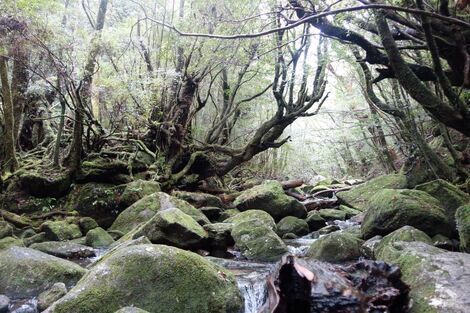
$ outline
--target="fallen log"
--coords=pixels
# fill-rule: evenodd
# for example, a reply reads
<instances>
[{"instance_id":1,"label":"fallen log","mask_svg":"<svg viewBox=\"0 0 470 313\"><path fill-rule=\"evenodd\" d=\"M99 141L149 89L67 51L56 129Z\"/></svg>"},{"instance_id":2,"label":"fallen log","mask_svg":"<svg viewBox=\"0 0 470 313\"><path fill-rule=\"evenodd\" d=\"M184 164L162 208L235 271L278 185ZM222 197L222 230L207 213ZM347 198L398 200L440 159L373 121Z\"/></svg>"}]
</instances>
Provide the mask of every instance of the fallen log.
<instances>
[{"instance_id":1,"label":"fallen log","mask_svg":"<svg viewBox=\"0 0 470 313\"><path fill-rule=\"evenodd\" d=\"M307 211L319 210L321 209L335 207L338 203L338 199L335 197L331 198L311 198L304 200L306 201L301 201L304 206L306 207Z\"/></svg>"},{"instance_id":2,"label":"fallen log","mask_svg":"<svg viewBox=\"0 0 470 313\"><path fill-rule=\"evenodd\" d=\"M289 189L296 188L302 186L304 183L305 182L301 179L293 179L295 180L290 180L281 182L281 184L284 190Z\"/></svg>"}]
</instances>

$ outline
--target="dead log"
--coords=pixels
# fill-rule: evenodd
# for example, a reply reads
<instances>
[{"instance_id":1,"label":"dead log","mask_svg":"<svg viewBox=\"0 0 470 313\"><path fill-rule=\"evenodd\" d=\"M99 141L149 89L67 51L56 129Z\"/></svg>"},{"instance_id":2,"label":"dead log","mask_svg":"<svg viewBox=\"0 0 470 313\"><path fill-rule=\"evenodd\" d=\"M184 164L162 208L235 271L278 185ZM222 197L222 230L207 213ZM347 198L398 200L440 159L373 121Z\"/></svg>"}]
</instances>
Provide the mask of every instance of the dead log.
<instances>
[{"instance_id":1,"label":"dead log","mask_svg":"<svg viewBox=\"0 0 470 313\"><path fill-rule=\"evenodd\" d=\"M293 179L295 180L290 180L281 182L281 184L284 190L289 189L296 188L302 186L304 183L305 182L301 179Z\"/></svg>"},{"instance_id":2,"label":"dead log","mask_svg":"<svg viewBox=\"0 0 470 313\"><path fill-rule=\"evenodd\" d=\"M302 201L302 204L306 207L307 211L319 210L321 209L334 207L338 204L338 200L335 196L334 198L311 198L307 199L304 201Z\"/></svg>"}]
</instances>

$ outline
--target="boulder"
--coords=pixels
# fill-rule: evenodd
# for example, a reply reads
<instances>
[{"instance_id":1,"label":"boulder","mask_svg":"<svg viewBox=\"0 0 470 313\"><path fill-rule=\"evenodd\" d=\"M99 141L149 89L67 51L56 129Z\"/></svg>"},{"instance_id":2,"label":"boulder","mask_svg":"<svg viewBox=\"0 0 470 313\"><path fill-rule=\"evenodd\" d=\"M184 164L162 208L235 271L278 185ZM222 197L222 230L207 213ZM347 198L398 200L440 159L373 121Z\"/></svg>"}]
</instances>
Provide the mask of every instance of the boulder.
<instances>
[{"instance_id":1,"label":"boulder","mask_svg":"<svg viewBox=\"0 0 470 313\"><path fill-rule=\"evenodd\" d=\"M18 186L29 194L35 197L42 198L50 197L57 198L64 196L69 190L72 183L72 177L69 171L58 171L45 173L41 171L26 171L18 175Z\"/></svg>"},{"instance_id":2,"label":"boulder","mask_svg":"<svg viewBox=\"0 0 470 313\"><path fill-rule=\"evenodd\" d=\"M470 205L465 205L457 209L455 218L459 235L460 241L460 248L462 252L470 253Z\"/></svg>"},{"instance_id":3,"label":"boulder","mask_svg":"<svg viewBox=\"0 0 470 313\"><path fill-rule=\"evenodd\" d=\"M34 229L28 228L21 232L20 236L18 236L22 239L25 239L30 238L38 234L33 230Z\"/></svg>"},{"instance_id":4,"label":"boulder","mask_svg":"<svg viewBox=\"0 0 470 313\"><path fill-rule=\"evenodd\" d=\"M343 204L347 205L360 211L364 211L370 198L377 192L385 188L390 189L402 189L407 187L407 183L406 176L401 174L393 174L389 175L385 175L377 177L363 184L355 186L351 190L339 192L337 194L339 201Z\"/></svg>"},{"instance_id":5,"label":"boulder","mask_svg":"<svg viewBox=\"0 0 470 313\"><path fill-rule=\"evenodd\" d=\"M36 235L23 239L24 245L28 247L33 244L47 241L46 234L45 232L41 232Z\"/></svg>"},{"instance_id":6,"label":"boulder","mask_svg":"<svg viewBox=\"0 0 470 313\"><path fill-rule=\"evenodd\" d=\"M266 211L268 213L277 221L278 221L287 216L294 216L300 218L304 218L308 215L305 206L295 199L285 194L281 183L274 181L268 181L263 184L254 187L243 192L235 199L234 204L240 211L244 211L253 209Z\"/></svg>"},{"instance_id":7,"label":"boulder","mask_svg":"<svg viewBox=\"0 0 470 313\"><path fill-rule=\"evenodd\" d=\"M262 225L272 229L276 226L276 224L273 218L267 212L259 210L249 210L237 214L223 221L226 223L230 223L237 224L245 222L249 222L253 225Z\"/></svg>"},{"instance_id":8,"label":"boulder","mask_svg":"<svg viewBox=\"0 0 470 313\"><path fill-rule=\"evenodd\" d=\"M80 217L79 224L80 228L83 234L87 234L89 231L98 227L100 226L98 224L93 218L89 217L82 217L81 219Z\"/></svg>"},{"instance_id":9,"label":"boulder","mask_svg":"<svg viewBox=\"0 0 470 313\"><path fill-rule=\"evenodd\" d=\"M454 185L442 179L438 179L433 181L422 184L416 186L415 189L420 190L426 192L435 198L439 200L441 206L446 210L447 216L453 227L455 228L455 215L457 208L465 204L470 203L470 196L464 192Z\"/></svg>"},{"instance_id":10,"label":"boulder","mask_svg":"<svg viewBox=\"0 0 470 313\"><path fill-rule=\"evenodd\" d=\"M95 252L92 248L69 241L48 241L50 242L35 243L28 246L31 248L57 257L69 259L75 259L86 258L95 256Z\"/></svg>"},{"instance_id":11,"label":"boulder","mask_svg":"<svg viewBox=\"0 0 470 313\"><path fill-rule=\"evenodd\" d=\"M9 298L3 295L0 295L0 313L8 313L9 311L10 302L11 302Z\"/></svg>"},{"instance_id":12,"label":"boulder","mask_svg":"<svg viewBox=\"0 0 470 313\"><path fill-rule=\"evenodd\" d=\"M161 210L151 219L146 223L138 227L133 232L132 239L133 239L143 236L147 237L152 243L169 245L185 249L196 249L202 246L204 240L208 238L207 232L190 216L176 208L168 208L170 209Z\"/></svg>"},{"instance_id":13,"label":"boulder","mask_svg":"<svg viewBox=\"0 0 470 313\"><path fill-rule=\"evenodd\" d=\"M241 212L237 209L228 209L221 212L220 218L219 216L219 221L224 221L240 213Z\"/></svg>"},{"instance_id":14,"label":"boulder","mask_svg":"<svg viewBox=\"0 0 470 313\"><path fill-rule=\"evenodd\" d=\"M346 219L346 212L340 210L334 209L323 209L318 211L319 214L325 221L344 220Z\"/></svg>"},{"instance_id":15,"label":"boulder","mask_svg":"<svg viewBox=\"0 0 470 313\"><path fill-rule=\"evenodd\" d=\"M4 221L0 221L0 239L2 239L6 237L14 235L13 234L13 226L8 223L9 222Z\"/></svg>"},{"instance_id":16,"label":"boulder","mask_svg":"<svg viewBox=\"0 0 470 313\"><path fill-rule=\"evenodd\" d=\"M124 209L128 207L139 200L147 196L157 192L160 192L161 190L159 183L154 181L147 181L139 179L129 183L125 185L124 190L120 196L119 203L120 208Z\"/></svg>"},{"instance_id":17,"label":"boulder","mask_svg":"<svg viewBox=\"0 0 470 313\"><path fill-rule=\"evenodd\" d=\"M33 224L32 220L26 217L18 215L14 213L3 210L0 210L0 214L4 219L6 221L15 226L20 228L29 227Z\"/></svg>"},{"instance_id":18,"label":"boulder","mask_svg":"<svg viewBox=\"0 0 470 313\"><path fill-rule=\"evenodd\" d=\"M115 312L116 313L148 313L150 312L134 307L125 307Z\"/></svg>"},{"instance_id":19,"label":"boulder","mask_svg":"<svg viewBox=\"0 0 470 313\"><path fill-rule=\"evenodd\" d=\"M360 249L362 255L366 258L371 259L375 259L375 254L374 252L377 247L380 243L383 237L378 235L369 239L363 243Z\"/></svg>"},{"instance_id":20,"label":"boulder","mask_svg":"<svg viewBox=\"0 0 470 313\"><path fill-rule=\"evenodd\" d=\"M58 282L62 282L69 286L75 284L86 272L86 270L72 262L58 258L42 252L32 249L20 247L12 247L0 253L0 293L12 298L21 297L34 297L51 287Z\"/></svg>"},{"instance_id":21,"label":"boulder","mask_svg":"<svg viewBox=\"0 0 470 313\"><path fill-rule=\"evenodd\" d=\"M39 294L38 299L38 308L40 312L41 312L47 309L50 305L64 296L67 292L67 288L64 283L58 282L60 283L55 283L51 288Z\"/></svg>"},{"instance_id":22,"label":"boulder","mask_svg":"<svg viewBox=\"0 0 470 313\"><path fill-rule=\"evenodd\" d=\"M232 274L223 268L216 265L196 254L172 247L161 245L136 245L116 250L102 259L66 295L51 306L45 313L113 313L123 307L133 305L149 312L170 313L191 313L195 312L204 313L237 313L241 310L243 301Z\"/></svg>"},{"instance_id":23,"label":"boulder","mask_svg":"<svg viewBox=\"0 0 470 313\"><path fill-rule=\"evenodd\" d=\"M340 227L337 225L328 225L318 230L318 234L320 235L324 235L329 234L336 231L340 230Z\"/></svg>"},{"instance_id":24,"label":"boulder","mask_svg":"<svg viewBox=\"0 0 470 313\"><path fill-rule=\"evenodd\" d=\"M231 234L235 241L236 246L240 249L243 255L249 260L266 261L278 261L284 254L288 252L287 246L285 244L273 230L272 228L261 223L254 223L253 220L248 220L243 222L235 223L232 230Z\"/></svg>"},{"instance_id":25,"label":"boulder","mask_svg":"<svg viewBox=\"0 0 470 313\"><path fill-rule=\"evenodd\" d=\"M337 263L354 260L358 259L361 255L360 249L364 241L350 234L342 232L334 232L321 237L312 243L306 253L306 256L320 260L333 263Z\"/></svg>"},{"instance_id":26,"label":"boulder","mask_svg":"<svg viewBox=\"0 0 470 313\"><path fill-rule=\"evenodd\" d=\"M289 233L294 234L297 236L303 236L309 233L309 226L306 221L292 216L290 216L283 218L276 226L275 231L281 238L285 235Z\"/></svg>"},{"instance_id":27,"label":"boulder","mask_svg":"<svg viewBox=\"0 0 470 313\"><path fill-rule=\"evenodd\" d=\"M232 227L233 229L233 224L229 223L215 223L211 224L207 224L203 226L204 230L208 233L207 246L213 249L225 249L235 244L234 240L231 235Z\"/></svg>"},{"instance_id":28,"label":"boulder","mask_svg":"<svg viewBox=\"0 0 470 313\"><path fill-rule=\"evenodd\" d=\"M74 239L79 238L82 236L79 226L74 224L70 224L65 221L50 221L43 223L40 227L40 231L45 233L48 240L55 241L62 241Z\"/></svg>"},{"instance_id":29,"label":"boulder","mask_svg":"<svg viewBox=\"0 0 470 313\"><path fill-rule=\"evenodd\" d=\"M162 192L158 192L147 196L136 202L121 213L110 228L112 230L118 230L124 233L127 233L142 223L149 221L158 211L173 208L177 208L197 221L201 226L210 222L204 214L185 201L171 196Z\"/></svg>"},{"instance_id":30,"label":"boulder","mask_svg":"<svg viewBox=\"0 0 470 313\"><path fill-rule=\"evenodd\" d=\"M224 207L222 200L218 197L210 194L195 192L177 191L172 193L172 195L189 203L197 208L208 206L217 207Z\"/></svg>"},{"instance_id":31,"label":"boulder","mask_svg":"<svg viewBox=\"0 0 470 313\"><path fill-rule=\"evenodd\" d=\"M113 237L100 227L90 230L86 235L86 245L95 248L100 248L107 247L114 243L114 241Z\"/></svg>"},{"instance_id":32,"label":"boulder","mask_svg":"<svg viewBox=\"0 0 470 313\"><path fill-rule=\"evenodd\" d=\"M224 210L222 208L218 207L208 206L203 206L205 207L200 207L199 209L211 222L215 222L219 220Z\"/></svg>"},{"instance_id":33,"label":"boulder","mask_svg":"<svg viewBox=\"0 0 470 313\"><path fill-rule=\"evenodd\" d=\"M433 246L446 250L457 251L459 250L457 242L445 236L438 234L432 237L432 242Z\"/></svg>"},{"instance_id":34,"label":"boulder","mask_svg":"<svg viewBox=\"0 0 470 313\"><path fill-rule=\"evenodd\" d=\"M428 244L432 245L432 240L427 234L420 230L410 226L404 226L394 231L383 238L378 245L374 248L374 254L378 259L382 259L384 254L388 254L389 252L388 250L392 243L399 241L406 242L410 242L419 241Z\"/></svg>"},{"instance_id":35,"label":"boulder","mask_svg":"<svg viewBox=\"0 0 470 313\"><path fill-rule=\"evenodd\" d=\"M22 240L15 237L6 237L2 239L0 239L0 251L12 247L16 246L19 247L23 247L24 245L23 241Z\"/></svg>"},{"instance_id":36,"label":"boulder","mask_svg":"<svg viewBox=\"0 0 470 313\"><path fill-rule=\"evenodd\" d=\"M346 219L348 219L360 214L361 214L361 211L355 209L347 206L345 205L340 205L338 209L338 210L342 211L346 213Z\"/></svg>"},{"instance_id":37,"label":"boulder","mask_svg":"<svg viewBox=\"0 0 470 313\"><path fill-rule=\"evenodd\" d=\"M307 216L306 221L309 227L310 232L311 231L315 231L320 229L326 226L327 225L325 219L319 215L318 211L309 211Z\"/></svg>"},{"instance_id":38,"label":"boulder","mask_svg":"<svg viewBox=\"0 0 470 313\"><path fill-rule=\"evenodd\" d=\"M410 242L396 241L389 245L389 253L382 253L381 260L391 264L395 264L400 267L402 274L402 280L410 286L410 297L412 301L412 306L409 312L414 313L432 312L433 313L467 313L470 304L468 298L468 286L470 286L470 254L445 251L422 242Z\"/></svg>"},{"instance_id":39,"label":"boulder","mask_svg":"<svg viewBox=\"0 0 470 313\"><path fill-rule=\"evenodd\" d=\"M364 238L367 239L377 235L386 235L397 229L407 225L415 227L423 231L430 236L437 234L450 235L452 229L444 209L440 207L439 201L434 198L425 192L417 190L409 190L383 189L375 194L369 201L362 225L362 233Z\"/></svg>"}]
</instances>

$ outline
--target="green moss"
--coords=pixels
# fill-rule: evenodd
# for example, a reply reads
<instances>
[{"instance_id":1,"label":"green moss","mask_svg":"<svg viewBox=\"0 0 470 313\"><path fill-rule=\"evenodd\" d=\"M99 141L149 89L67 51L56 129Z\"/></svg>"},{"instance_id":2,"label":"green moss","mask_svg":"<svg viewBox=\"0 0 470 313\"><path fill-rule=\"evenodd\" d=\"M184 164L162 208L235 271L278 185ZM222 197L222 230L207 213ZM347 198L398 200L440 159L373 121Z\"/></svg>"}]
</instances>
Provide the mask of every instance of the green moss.
<instances>
[{"instance_id":1,"label":"green moss","mask_svg":"<svg viewBox=\"0 0 470 313\"><path fill-rule=\"evenodd\" d=\"M404 226L394 231L383 238L374 251L374 255L379 259L383 259L385 254L392 255L395 251L392 246L393 242L402 241L407 242L418 241L426 243L432 245L432 239L425 233L413 227L409 226Z\"/></svg>"},{"instance_id":2,"label":"green moss","mask_svg":"<svg viewBox=\"0 0 470 313\"><path fill-rule=\"evenodd\" d=\"M350 218L355 216L361 213L361 211L354 209L345 205L340 205L338 209L339 210L345 212L346 216L346 218Z\"/></svg>"},{"instance_id":3,"label":"green moss","mask_svg":"<svg viewBox=\"0 0 470 313\"><path fill-rule=\"evenodd\" d=\"M20 239L13 237L10 236L0 239L0 251L3 250L7 249L14 246L23 247L24 245L23 241Z\"/></svg>"},{"instance_id":4,"label":"green moss","mask_svg":"<svg viewBox=\"0 0 470 313\"><path fill-rule=\"evenodd\" d=\"M290 216L282 219L276 226L276 233L281 237L282 237L286 234L290 233L294 234L298 236L303 236L309 233L309 227L306 221L295 217Z\"/></svg>"},{"instance_id":5,"label":"green moss","mask_svg":"<svg viewBox=\"0 0 470 313\"><path fill-rule=\"evenodd\" d=\"M40 227L40 231L45 232L47 240L57 241L61 241L74 239L79 238L82 236L80 229L77 225L68 223L64 221L50 221L43 223Z\"/></svg>"},{"instance_id":6,"label":"green moss","mask_svg":"<svg viewBox=\"0 0 470 313\"><path fill-rule=\"evenodd\" d=\"M173 193L172 194L172 195L189 203L194 206L199 208L200 207L209 206L218 207L220 208L224 206L220 198L216 196L209 194L204 193L188 192L182 191L178 191Z\"/></svg>"},{"instance_id":7,"label":"green moss","mask_svg":"<svg viewBox=\"0 0 470 313\"><path fill-rule=\"evenodd\" d=\"M250 221L254 225L263 225L272 229L276 226L274 219L267 212L259 210L249 210L237 214L223 221L226 223L230 223L237 224Z\"/></svg>"},{"instance_id":8,"label":"green moss","mask_svg":"<svg viewBox=\"0 0 470 313\"><path fill-rule=\"evenodd\" d=\"M464 252L470 253L470 205L465 205L457 209L456 213L456 217L457 227L459 234L461 251Z\"/></svg>"},{"instance_id":9,"label":"green moss","mask_svg":"<svg viewBox=\"0 0 470 313\"><path fill-rule=\"evenodd\" d=\"M0 239L2 239L13 234L13 226L9 224L10 223L4 221L0 221Z\"/></svg>"},{"instance_id":10,"label":"green moss","mask_svg":"<svg viewBox=\"0 0 470 313\"><path fill-rule=\"evenodd\" d=\"M99 227L98 227L89 231L86 235L86 245L96 248L108 247L109 246L114 243L114 239L103 229Z\"/></svg>"},{"instance_id":11,"label":"green moss","mask_svg":"<svg viewBox=\"0 0 470 313\"><path fill-rule=\"evenodd\" d=\"M342 232L335 232L324 236L314 241L305 255L322 261L338 263L341 262L355 260L361 256L360 248L364 242L360 239L350 234Z\"/></svg>"},{"instance_id":12,"label":"green moss","mask_svg":"<svg viewBox=\"0 0 470 313\"><path fill-rule=\"evenodd\" d=\"M311 231L315 231L320 229L326 226L326 222L324 218L320 216L319 212L317 211L312 211L308 213L306 220L306 221L309 226L309 230Z\"/></svg>"},{"instance_id":13,"label":"green moss","mask_svg":"<svg viewBox=\"0 0 470 313\"><path fill-rule=\"evenodd\" d=\"M341 220L345 220L347 215L346 212L340 210L332 209L323 209L318 211L320 216L326 221Z\"/></svg>"},{"instance_id":14,"label":"green moss","mask_svg":"<svg viewBox=\"0 0 470 313\"><path fill-rule=\"evenodd\" d=\"M218 220L223 222L228 219L240 213L241 212L237 209L229 209L222 211L220 216Z\"/></svg>"}]
</instances>

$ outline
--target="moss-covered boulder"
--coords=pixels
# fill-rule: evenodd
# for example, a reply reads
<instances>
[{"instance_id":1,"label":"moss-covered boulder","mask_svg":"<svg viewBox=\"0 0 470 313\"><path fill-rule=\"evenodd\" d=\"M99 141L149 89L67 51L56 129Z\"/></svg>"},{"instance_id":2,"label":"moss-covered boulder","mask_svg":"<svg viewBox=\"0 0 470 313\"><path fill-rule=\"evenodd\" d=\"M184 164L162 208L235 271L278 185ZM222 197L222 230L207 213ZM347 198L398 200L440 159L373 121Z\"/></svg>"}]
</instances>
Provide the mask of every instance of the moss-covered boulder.
<instances>
[{"instance_id":1,"label":"moss-covered boulder","mask_svg":"<svg viewBox=\"0 0 470 313\"><path fill-rule=\"evenodd\" d=\"M13 225L20 228L29 227L31 227L33 223L30 219L24 216L21 216L17 214L3 210L0 210L0 216L2 216L5 221L7 221Z\"/></svg>"},{"instance_id":2,"label":"moss-covered boulder","mask_svg":"<svg viewBox=\"0 0 470 313\"><path fill-rule=\"evenodd\" d=\"M119 249L104 258L89 271L69 293L51 306L45 313L113 313L123 307L131 305L150 312L169 313L237 313L241 310L243 301L233 276L225 269L216 265L196 254L172 247L161 245L137 245Z\"/></svg>"},{"instance_id":3,"label":"moss-covered boulder","mask_svg":"<svg viewBox=\"0 0 470 313\"><path fill-rule=\"evenodd\" d=\"M62 282L69 286L75 284L86 272L86 270L72 262L58 258L42 252L32 249L20 247L12 247L0 253L0 294L4 294L12 298L21 297L33 297L48 289L54 284L58 282Z\"/></svg>"},{"instance_id":4,"label":"moss-covered boulder","mask_svg":"<svg viewBox=\"0 0 470 313\"><path fill-rule=\"evenodd\" d=\"M91 257L95 256L95 252L92 248L69 241L50 241L48 242L36 243L29 246L31 248L57 257L69 259L75 259Z\"/></svg>"},{"instance_id":5,"label":"moss-covered boulder","mask_svg":"<svg viewBox=\"0 0 470 313\"><path fill-rule=\"evenodd\" d=\"M46 234L45 232L41 232L31 237L25 238L23 239L24 245L28 247L33 244L47 241Z\"/></svg>"},{"instance_id":6,"label":"moss-covered boulder","mask_svg":"<svg viewBox=\"0 0 470 313\"><path fill-rule=\"evenodd\" d=\"M306 221L292 216L290 216L283 218L276 226L275 231L281 238L285 235L289 233L295 234L297 236L303 236L309 233L309 226Z\"/></svg>"},{"instance_id":7,"label":"moss-covered boulder","mask_svg":"<svg viewBox=\"0 0 470 313\"><path fill-rule=\"evenodd\" d=\"M455 227L455 213L458 208L463 205L470 203L470 196L464 192L454 185L442 179L438 179L433 181L422 184L416 186L415 189L427 192L429 194L435 198L439 200L441 206L446 209L447 216L453 227Z\"/></svg>"},{"instance_id":8,"label":"moss-covered boulder","mask_svg":"<svg viewBox=\"0 0 470 313\"><path fill-rule=\"evenodd\" d=\"M0 221L0 239L2 239L8 236L12 236L13 234L13 226L7 222L5 221Z\"/></svg>"},{"instance_id":9,"label":"moss-covered boulder","mask_svg":"<svg viewBox=\"0 0 470 313\"><path fill-rule=\"evenodd\" d=\"M241 212L237 209L228 209L223 211L222 211L218 220L222 222L240 213Z\"/></svg>"},{"instance_id":10,"label":"moss-covered boulder","mask_svg":"<svg viewBox=\"0 0 470 313\"><path fill-rule=\"evenodd\" d=\"M47 173L40 171L27 171L21 172L18 176L18 185L23 190L34 197L43 198L51 197L56 198L66 195L69 190L72 183L72 177L69 171L51 172L49 169Z\"/></svg>"},{"instance_id":11,"label":"moss-covered boulder","mask_svg":"<svg viewBox=\"0 0 470 313\"><path fill-rule=\"evenodd\" d=\"M388 263L397 265L401 268L402 275L401 279L410 286L410 296L413 305L409 311L411 313L464 313L468 312L468 286L470 286L470 254L463 253L449 252L419 241L411 242L396 241L390 244L388 249L389 253L382 253L379 259Z\"/></svg>"},{"instance_id":12,"label":"moss-covered boulder","mask_svg":"<svg viewBox=\"0 0 470 313\"><path fill-rule=\"evenodd\" d=\"M375 259L375 251L377 247L380 243L383 237L378 235L369 239L363 243L360 249L361 254L366 258L369 259Z\"/></svg>"},{"instance_id":13,"label":"moss-covered boulder","mask_svg":"<svg viewBox=\"0 0 470 313\"><path fill-rule=\"evenodd\" d=\"M7 237L2 238L4 239L0 239L0 251L3 250L7 249L11 247L17 246L18 247L23 247L24 245L23 241L20 239L15 237L9 236Z\"/></svg>"},{"instance_id":14,"label":"moss-covered boulder","mask_svg":"<svg viewBox=\"0 0 470 313\"><path fill-rule=\"evenodd\" d=\"M124 233L127 233L142 223L149 221L155 214L161 210L172 208L177 208L197 221L201 226L210 222L204 214L184 200L179 199L162 192L158 192L147 196L136 202L121 213L116 219L110 229L113 230L118 230Z\"/></svg>"},{"instance_id":15,"label":"moss-covered boulder","mask_svg":"<svg viewBox=\"0 0 470 313\"><path fill-rule=\"evenodd\" d=\"M90 230L86 235L86 245L95 248L101 248L108 247L115 242L112 236L105 231L105 230L100 227Z\"/></svg>"},{"instance_id":16,"label":"moss-covered boulder","mask_svg":"<svg viewBox=\"0 0 470 313\"><path fill-rule=\"evenodd\" d=\"M176 208L169 208L158 212L153 218L143 225L137 228L132 238L134 239L141 236L147 237L152 243L169 245L185 249L196 249L202 246L204 240L208 238L207 232L190 216Z\"/></svg>"},{"instance_id":17,"label":"moss-covered boulder","mask_svg":"<svg viewBox=\"0 0 470 313\"><path fill-rule=\"evenodd\" d=\"M65 221L49 221L44 223L40 227L40 231L45 232L47 240L56 241L62 241L74 239L82 237L82 234L78 225L70 224Z\"/></svg>"},{"instance_id":18,"label":"moss-covered boulder","mask_svg":"<svg viewBox=\"0 0 470 313\"><path fill-rule=\"evenodd\" d=\"M404 226L396 230L384 237L376 247L374 251L374 255L379 259L383 259L383 255L390 253L389 248L393 243L398 241L409 242L419 241L428 244L432 245L432 240L427 234L420 230L410 226Z\"/></svg>"},{"instance_id":19,"label":"moss-covered boulder","mask_svg":"<svg viewBox=\"0 0 470 313\"><path fill-rule=\"evenodd\" d=\"M114 313L148 313L150 312L134 307L124 307Z\"/></svg>"},{"instance_id":20,"label":"moss-covered boulder","mask_svg":"<svg viewBox=\"0 0 470 313\"><path fill-rule=\"evenodd\" d=\"M218 197L210 194L195 192L177 191L172 193L172 195L189 203L197 208L206 206L219 207L224 207L222 200Z\"/></svg>"},{"instance_id":21,"label":"moss-covered boulder","mask_svg":"<svg viewBox=\"0 0 470 313\"><path fill-rule=\"evenodd\" d=\"M362 225L362 231L363 237L367 239L377 235L386 235L406 225L415 227L423 231L430 236L437 234L450 235L452 228L445 211L440 205L438 200L437 200L425 192L417 190L409 190L383 189L375 194L369 201Z\"/></svg>"},{"instance_id":22,"label":"moss-covered boulder","mask_svg":"<svg viewBox=\"0 0 470 313\"><path fill-rule=\"evenodd\" d=\"M460 248L462 252L470 253L470 204L461 207L457 209L455 218L456 218L457 227L459 235L460 241Z\"/></svg>"},{"instance_id":23,"label":"moss-covered boulder","mask_svg":"<svg viewBox=\"0 0 470 313\"><path fill-rule=\"evenodd\" d=\"M361 255L360 249L364 241L350 234L342 232L335 232L324 236L314 241L306 252L306 256L314 258L323 261L335 263L350 261L358 259Z\"/></svg>"},{"instance_id":24,"label":"moss-covered boulder","mask_svg":"<svg viewBox=\"0 0 470 313\"><path fill-rule=\"evenodd\" d=\"M38 297L38 299L37 306L40 312L44 311L45 310L54 302L58 300L62 297L67 293L67 288L64 283L59 282L59 283L54 284L51 288L41 293Z\"/></svg>"},{"instance_id":25,"label":"moss-covered boulder","mask_svg":"<svg viewBox=\"0 0 470 313\"><path fill-rule=\"evenodd\" d=\"M146 196L161 191L160 184L154 181L147 181L139 179L125 185L125 188L120 196L119 203L120 208L124 209Z\"/></svg>"},{"instance_id":26,"label":"moss-covered boulder","mask_svg":"<svg viewBox=\"0 0 470 313\"><path fill-rule=\"evenodd\" d=\"M357 215L361 214L361 211L355 209L347 206L345 205L340 205L338 209L339 210L345 212L346 216L347 219L351 218Z\"/></svg>"},{"instance_id":27,"label":"moss-covered boulder","mask_svg":"<svg viewBox=\"0 0 470 313\"><path fill-rule=\"evenodd\" d=\"M306 209L302 203L291 197L285 194L281 183L274 181L268 181L263 184L256 186L241 193L234 201L235 206L241 211L251 210L253 209L266 211L268 213L277 221L287 216L294 216L300 218L304 218L308 215Z\"/></svg>"},{"instance_id":28,"label":"moss-covered boulder","mask_svg":"<svg viewBox=\"0 0 470 313\"><path fill-rule=\"evenodd\" d=\"M318 211L309 211L307 216L306 221L309 227L310 232L311 231L315 231L327 226L326 221L319 213Z\"/></svg>"},{"instance_id":29,"label":"moss-covered boulder","mask_svg":"<svg viewBox=\"0 0 470 313\"><path fill-rule=\"evenodd\" d=\"M204 206L199 208L199 210L212 222L214 222L219 221L219 220L221 216L224 211L223 209L219 207L208 206Z\"/></svg>"},{"instance_id":30,"label":"moss-covered boulder","mask_svg":"<svg viewBox=\"0 0 470 313\"><path fill-rule=\"evenodd\" d=\"M207 224L203 226L204 230L207 232L208 236L207 242L207 246L212 249L225 249L235 244L234 240L232 237L231 232L234 224L228 223L214 223L212 224Z\"/></svg>"},{"instance_id":31,"label":"moss-covered boulder","mask_svg":"<svg viewBox=\"0 0 470 313\"><path fill-rule=\"evenodd\" d=\"M275 233L271 227L259 223L255 223L251 220L235 223L231 233L236 245L247 259L261 261L277 261L288 251L287 247L280 237Z\"/></svg>"},{"instance_id":32,"label":"moss-covered boulder","mask_svg":"<svg viewBox=\"0 0 470 313\"><path fill-rule=\"evenodd\" d=\"M383 189L402 189L407 187L407 181L405 176L400 174L392 174L390 175L385 175L377 177L363 184L355 186L351 190L339 192L338 191L337 196L341 203L347 205L360 211L364 211L370 198L377 192Z\"/></svg>"},{"instance_id":33,"label":"moss-covered boulder","mask_svg":"<svg viewBox=\"0 0 470 313\"><path fill-rule=\"evenodd\" d=\"M89 231L100 226L98 224L93 218L89 217L83 217L81 218L80 218L78 223L83 234L87 234L88 232Z\"/></svg>"},{"instance_id":34,"label":"moss-covered boulder","mask_svg":"<svg viewBox=\"0 0 470 313\"><path fill-rule=\"evenodd\" d=\"M276 225L274 219L267 212L259 210L249 210L237 214L225 220L224 222L227 223L239 224L245 222L249 222L253 225L263 225L269 228L273 229Z\"/></svg>"},{"instance_id":35,"label":"moss-covered boulder","mask_svg":"<svg viewBox=\"0 0 470 313\"><path fill-rule=\"evenodd\" d=\"M346 212L340 210L334 209L323 209L318 211L319 214L325 221L344 220L346 219Z\"/></svg>"}]
</instances>

